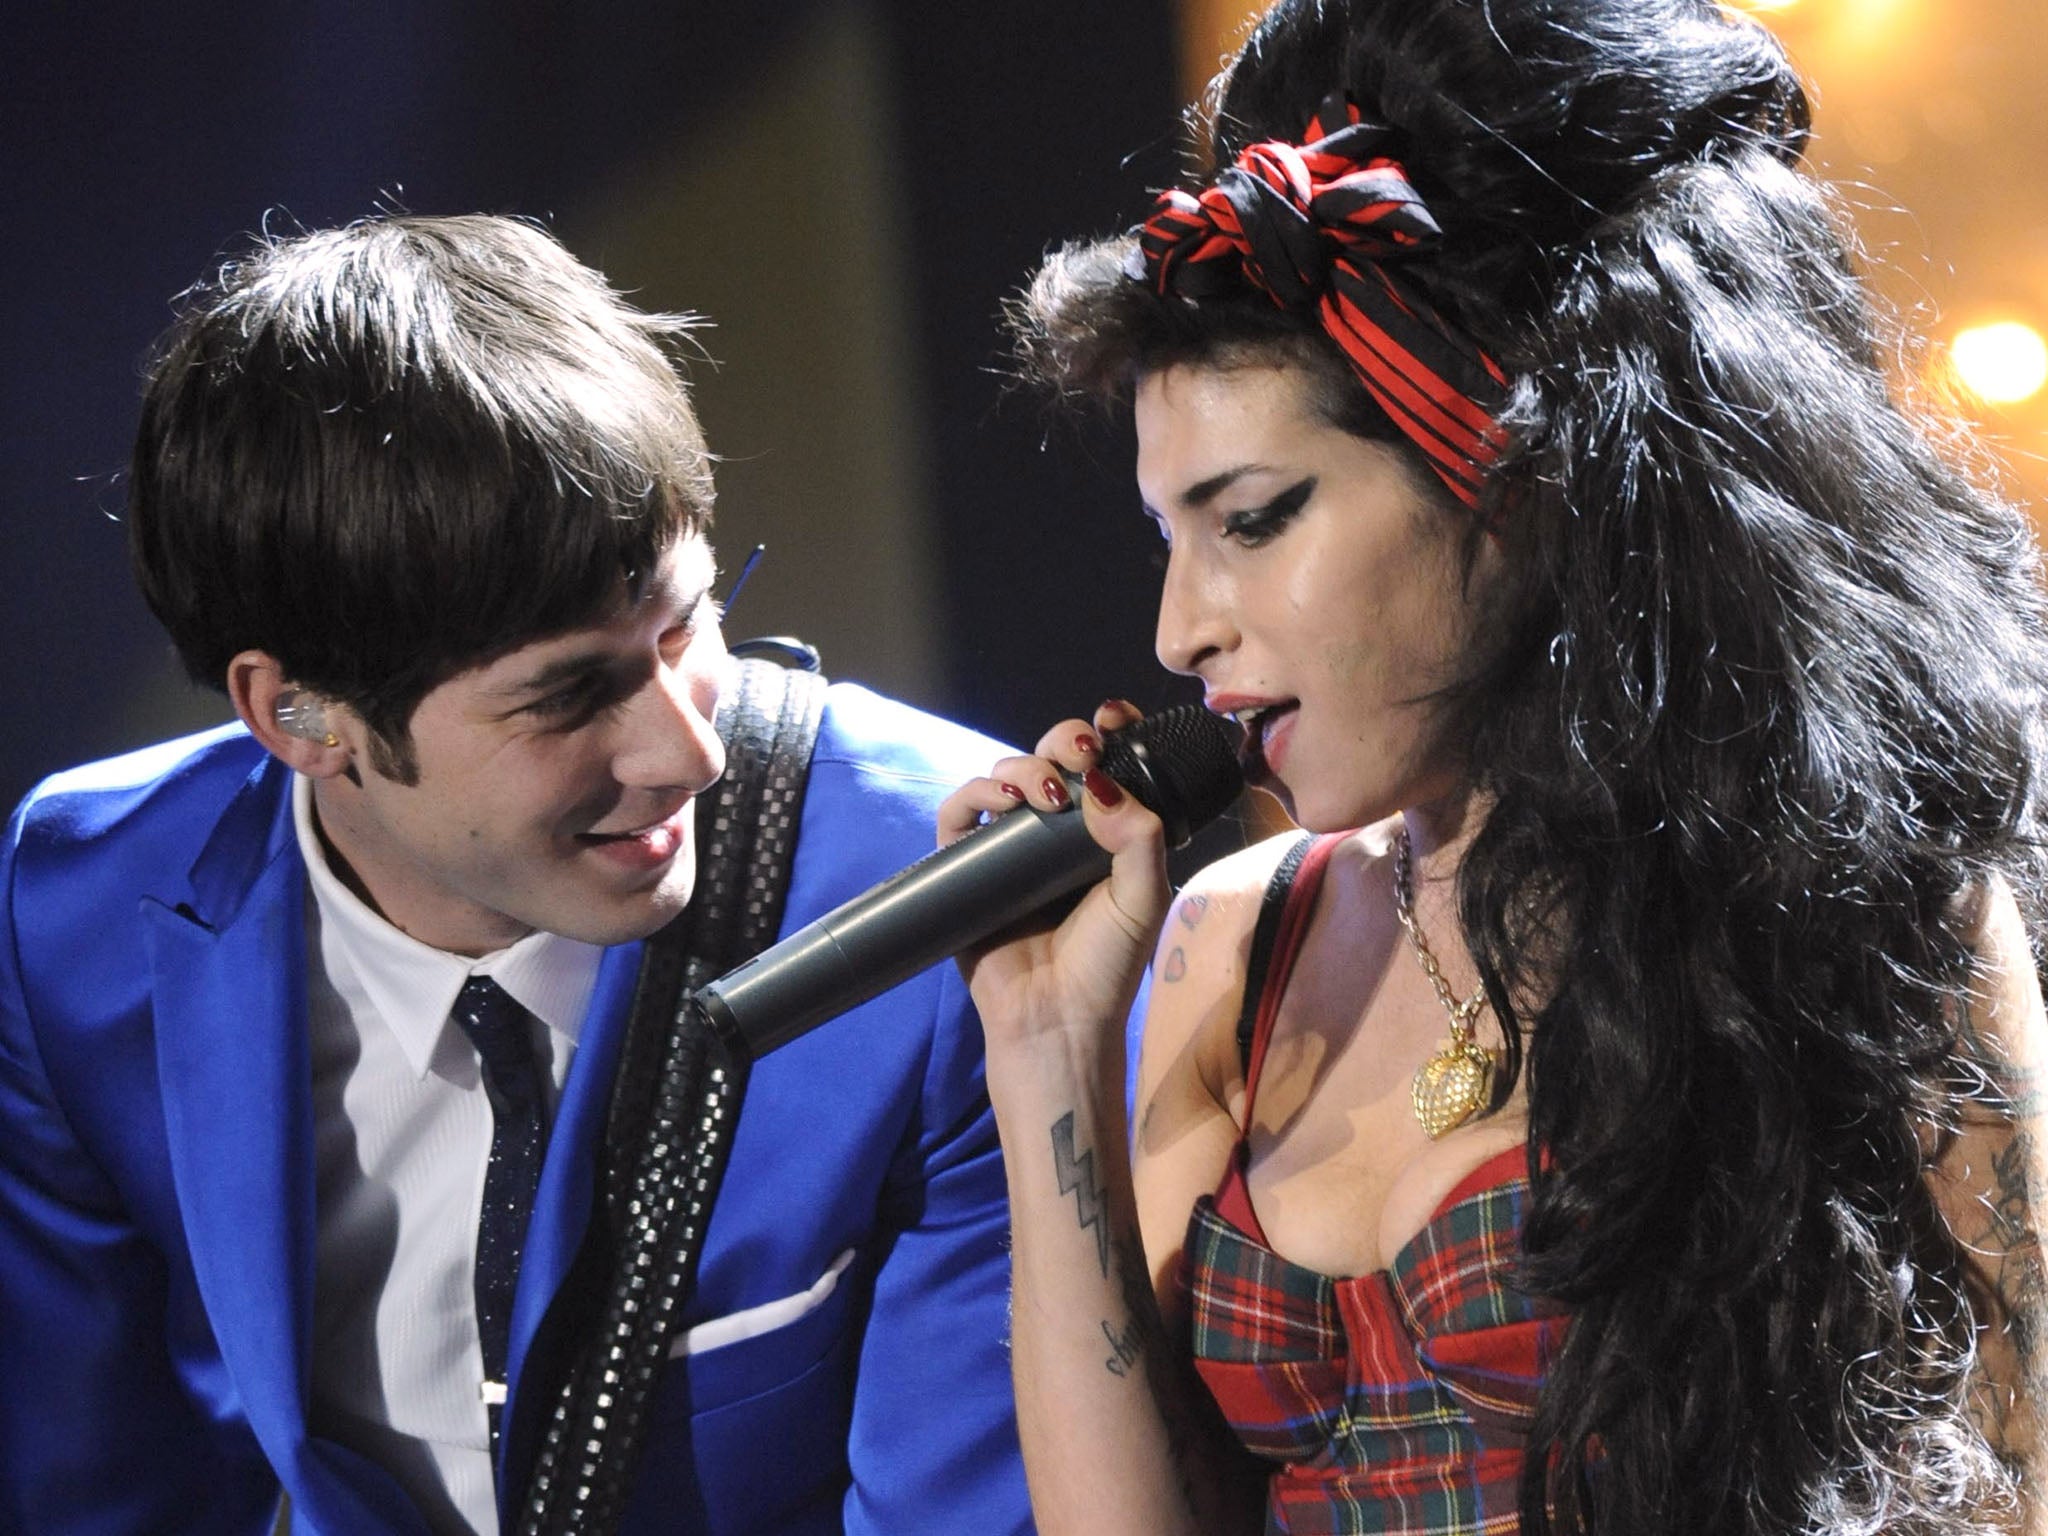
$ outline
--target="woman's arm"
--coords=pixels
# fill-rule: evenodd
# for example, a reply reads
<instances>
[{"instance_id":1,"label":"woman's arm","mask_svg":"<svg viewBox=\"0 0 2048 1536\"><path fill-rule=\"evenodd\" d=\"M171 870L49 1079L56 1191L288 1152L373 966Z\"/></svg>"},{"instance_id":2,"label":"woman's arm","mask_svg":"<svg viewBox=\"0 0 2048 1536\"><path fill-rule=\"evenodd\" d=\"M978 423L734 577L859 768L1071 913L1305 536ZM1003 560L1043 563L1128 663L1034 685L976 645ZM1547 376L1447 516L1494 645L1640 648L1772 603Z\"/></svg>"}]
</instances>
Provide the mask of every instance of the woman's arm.
<instances>
[{"instance_id":1,"label":"woman's arm","mask_svg":"<svg viewBox=\"0 0 2048 1536\"><path fill-rule=\"evenodd\" d=\"M1113 858L1112 873L1057 928L1010 935L962 960L986 1031L989 1088L1005 1150L1013 1234L1013 1373L1034 1516L1046 1536L1069 1532L1202 1533L1259 1529L1259 1486L1235 1474L1243 1461L1162 1320L1133 1194L1123 1093L1123 1022L1169 901L1157 818L1098 779L1077 810ZM1055 728L1040 744L1041 757L1007 760L949 800L941 815L942 840L962 835L982 815L1015 805L1006 783L1039 809L1056 809L1064 797L1045 784L1057 765L1076 771L1093 765L1092 729L1076 720ZM1097 713L1105 729L1125 722L1116 713Z\"/></svg>"},{"instance_id":2,"label":"woman's arm","mask_svg":"<svg viewBox=\"0 0 2048 1536\"><path fill-rule=\"evenodd\" d=\"M2002 882L1994 882L1979 898L1974 945L1978 965L1964 1020L1967 1041L1992 1081L1994 1096L1967 1105L1961 1130L1938 1163L1932 1187L1964 1254L1966 1279L1977 1318L1978 1365L1972 1393L1975 1416L1988 1441L2012 1470L2022 1490L2026 1532L2048 1527L2048 1445L2043 1444L2041 1416L2048 1399L2048 1273L2044 1273L2041 1236L2048 1223L2048 1021L2018 905Z\"/></svg>"}]
</instances>

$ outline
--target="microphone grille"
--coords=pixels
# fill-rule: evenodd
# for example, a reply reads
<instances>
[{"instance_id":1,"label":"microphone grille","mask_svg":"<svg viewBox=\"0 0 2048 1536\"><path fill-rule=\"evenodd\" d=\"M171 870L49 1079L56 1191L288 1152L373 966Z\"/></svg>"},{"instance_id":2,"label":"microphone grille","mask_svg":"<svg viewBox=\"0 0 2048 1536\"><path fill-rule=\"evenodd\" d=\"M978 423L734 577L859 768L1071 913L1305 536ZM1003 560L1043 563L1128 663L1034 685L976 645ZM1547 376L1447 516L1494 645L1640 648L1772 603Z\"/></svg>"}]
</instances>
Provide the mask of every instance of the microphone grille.
<instances>
[{"instance_id":1,"label":"microphone grille","mask_svg":"<svg viewBox=\"0 0 2048 1536\"><path fill-rule=\"evenodd\" d=\"M1244 787L1239 755L1243 739L1241 728L1198 705L1182 705L1162 711L1104 738L1103 769L1163 820L1170 844L1177 847L1234 802Z\"/></svg>"}]
</instances>

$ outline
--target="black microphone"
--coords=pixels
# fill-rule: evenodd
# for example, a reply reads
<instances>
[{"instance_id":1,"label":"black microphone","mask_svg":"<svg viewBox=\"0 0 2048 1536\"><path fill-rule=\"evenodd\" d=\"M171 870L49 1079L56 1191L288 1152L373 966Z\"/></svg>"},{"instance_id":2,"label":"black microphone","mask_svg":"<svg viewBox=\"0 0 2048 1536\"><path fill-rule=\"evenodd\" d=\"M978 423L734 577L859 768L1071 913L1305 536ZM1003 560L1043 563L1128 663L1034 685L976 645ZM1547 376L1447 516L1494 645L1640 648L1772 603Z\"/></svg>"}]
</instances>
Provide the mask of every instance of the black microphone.
<instances>
[{"instance_id":1,"label":"black microphone","mask_svg":"<svg viewBox=\"0 0 2048 1536\"><path fill-rule=\"evenodd\" d=\"M1089 836L1078 808L1049 814L1027 806L1011 811L920 860L760 953L754 959L702 987L696 995L715 1028L757 1058L913 975L1108 874L1111 858ZM1160 817L1175 848L1232 803L1242 788L1240 729L1197 705L1167 710L1103 737L1102 770Z\"/></svg>"}]
</instances>

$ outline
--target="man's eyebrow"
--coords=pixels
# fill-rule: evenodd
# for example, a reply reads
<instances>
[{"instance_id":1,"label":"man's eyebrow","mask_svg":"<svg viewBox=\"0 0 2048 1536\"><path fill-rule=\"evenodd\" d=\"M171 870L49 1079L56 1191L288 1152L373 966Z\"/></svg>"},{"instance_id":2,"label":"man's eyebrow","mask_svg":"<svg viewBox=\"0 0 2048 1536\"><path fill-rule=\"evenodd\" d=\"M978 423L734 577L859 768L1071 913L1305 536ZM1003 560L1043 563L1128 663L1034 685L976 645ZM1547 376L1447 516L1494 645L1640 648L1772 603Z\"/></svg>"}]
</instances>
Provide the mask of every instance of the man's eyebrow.
<instances>
[{"instance_id":1,"label":"man's eyebrow","mask_svg":"<svg viewBox=\"0 0 2048 1536\"><path fill-rule=\"evenodd\" d=\"M540 693L567 681L608 668L615 660L610 650L600 647L584 651L574 651L543 664L534 672L487 688L487 693L502 698L514 698ZM715 569L698 581L692 582L676 601L677 612L691 615L709 596L716 579ZM651 589L643 597L643 601L655 600L673 588Z\"/></svg>"},{"instance_id":2,"label":"man's eyebrow","mask_svg":"<svg viewBox=\"0 0 2048 1536\"><path fill-rule=\"evenodd\" d=\"M507 698L539 693L567 681L605 668L612 660L609 652L595 651L570 653L542 665L534 672L492 687L487 690L491 694Z\"/></svg>"}]
</instances>

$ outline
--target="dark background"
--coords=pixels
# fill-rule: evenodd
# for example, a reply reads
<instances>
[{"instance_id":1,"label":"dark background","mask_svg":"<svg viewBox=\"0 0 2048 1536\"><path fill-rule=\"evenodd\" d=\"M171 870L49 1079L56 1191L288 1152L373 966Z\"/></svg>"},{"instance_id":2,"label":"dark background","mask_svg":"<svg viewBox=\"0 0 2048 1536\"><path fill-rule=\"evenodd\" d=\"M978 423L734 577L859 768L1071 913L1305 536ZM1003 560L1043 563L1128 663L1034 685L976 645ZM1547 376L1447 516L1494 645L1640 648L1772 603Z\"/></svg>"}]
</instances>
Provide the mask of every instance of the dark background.
<instances>
[{"instance_id":1,"label":"dark background","mask_svg":"<svg viewBox=\"0 0 2048 1536\"><path fill-rule=\"evenodd\" d=\"M820 644L832 675L865 680L1018 741L1111 692L1153 704L1188 695L1151 661L1152 535L1136 514L1124 433L1062 424L1003 387L996 309L1052 241L1128 225L1176 166L1179 112L1245 27L1255 0L672 0L661 6L602 0L237 0L216 4L99 0L91 6L17 6L0 41L0 809L52 769L226 717L221 699L188 686L128 581L119 515L142 362L178 294L259 229L335 224L382 206L536 216L648 308L701 310L716 323L691 377L720 468L719 544L731 569L757 539L772 549L731 618L735 636L796 630ZM1879 294L1919 345L1900 350L1899 381L1965 416L2007 490L2038 516L2048 499L2048 392L1996 407L1954 389L1946 345L1963 326L2013 319L2048 332L2048 109L2039 0L1728 0L1778 29L1816 90L1814 162L1860 227Z\"/></svg>"},{"instance_id":2,"label":"dark background","mask_svg":"<svg viewBox=\"0 0 2048 1536\"><path fill-rule=\"evenodd\" d=\"M757 538L771 548L729 624L733 635L796 630L820 643L833 676L862 679L1017 741L1112 692L1155 703L1186 696L1151 661L1152 535L1138 514L1122 432L1059 425L1035 402L1005 392L996 309L1051 241L1127 225L1176 166L1177 18L1171 0L1036 0L1020 6L843 0L622 5L608 0L174 5L109 0L15 15L0 75L0 432L0 507L8 533L0 574L0 803L10 806L47 771L227 717L223 699L188 685L127 576L122 481L144 360L177 295L260 229L335 224L382 207L534 215L646 307L702 310L716 323L692 379L721 472L717 541L729 571Z\"/></svg>"}]
</instances>

